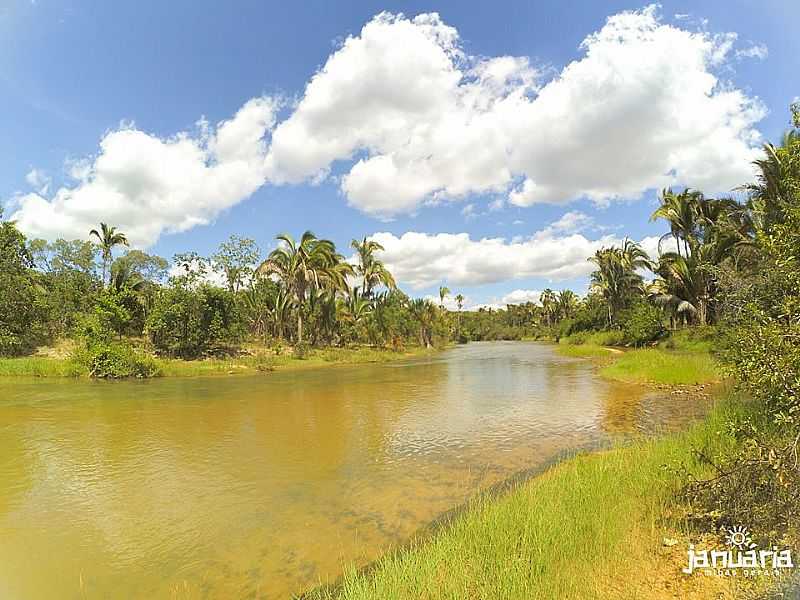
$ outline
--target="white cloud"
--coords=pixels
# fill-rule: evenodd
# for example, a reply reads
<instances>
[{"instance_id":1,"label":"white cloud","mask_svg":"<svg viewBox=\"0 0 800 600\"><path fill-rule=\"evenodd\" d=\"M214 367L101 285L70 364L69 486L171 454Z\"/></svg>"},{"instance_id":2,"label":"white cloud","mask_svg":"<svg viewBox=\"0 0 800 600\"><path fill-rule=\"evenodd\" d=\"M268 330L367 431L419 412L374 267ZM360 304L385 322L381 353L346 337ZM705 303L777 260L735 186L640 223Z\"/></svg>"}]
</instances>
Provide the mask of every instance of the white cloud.
<instances>
[{"instance_id":1,"label":"white cloud","mask_svg":"<svg viewBox=\"0 0 800 600\"><path fill-rule=\"evenodd\" d=\"M768 57L768 47L763 44L758 44L747 48L737 50L735 53L736 58L755 58L762 61Z\"/></svg>"},{"instance_id":2,"label":"white cloud","mask_svg":"<svg viewBox=\"0 0 800 600\"><path fill-rule=\"evenodd\" d=\"M417 290L444 282L450 285L478 285L536 277L555 280L569 279L587 275L593 269L587 258L598 248L620 242L616 238L608 237L590 240L579 234L556 237L540 235L519 241L509 241L502 238L485 238L474 240L466 233L451 234L447 233L429 234L411 231L398 237L385 231L369 236L382 244L385 250L378 254L398 280Z\"/></svg>"},{"instance_id":3,"label":"white cloud","mask_svg":"<svg viewBox=\"0 0 800 600\"><path fill-rule=\"evenodd\" d=\"M47 194L51 183L51 179L46 172L36 168L33 168L25 177L27 183L39 194Z\"/></svg>"},{"instance_id":4,"label":"white cloud","mask_svg":"<svg viewBox=\"0 0 800 600\"><path fill-rule=\"evenodd\" d=\"M639 242L641 246L653 260L657 259L662 253L677 251L677 242L673 237L669 236L660 241L661 238L657 236L649 236L644 238Z\"/></svg>"},{"instance_id":5,"label":"white cloud","mask_svg":"<svg viewBox=\"0 0 800 600\"><path fill-rule=\"evenodd\" d=\"M500 301L503 304L521 304L529 302L538 303L541 292L540 290L516 289L502 297Z\"/></svg>"},{"instance_id":6,"label":"white cloud","mask_svg":"<svg viewBox=\"0 0 800 600\"><path fill-rule=\"evenodd\" d=\"M195 136L183 133L164 139L129 126L123 126L106 134L101 141L99 154L92 160L72 161L67 167L75 182L72 187L60 187L50 199L45 188L18 198L18 210L10 217L17 221L20 229L30 236L51 239L58 237L83 238L101 221L113 224L125 232L132 244L143 247L153 244L163 232L184 231L197 225L209 223L221 212L246 198L264 183L263 164L266 148L263 137L274 123L275 102L267 98L257 98L249 101L229 120L212 129L205 124Z\"/></svg>"},{"instance_id":7,"label":"white cloud","mask_svg":"<svg viewBox=\"0 0 800 600\"><path fill-rule=\"evenodd\" d=\"M564 203L583 196L600 203L623 197L638 197L644 190L680 183L714 192L725 191L751 178L751 162L759 151L759 134L753 127L765 114L762 104L717 77L714 71L730 59L737 36L733 33L712 35L704 31L689 31L664 23L653 6L612 16L600 31L588 36L581 45L583 55L545 83L526 57L469 58L461 48L458 32L432 13L411 18L383 13L365 25L359 35L348 38L309 83L293 114L277 127L266 163L269 176L277 182L298 182L326 173L336 161L357 160L341 178L341 187L351 205L381 218L416 211L421 203L444 201L477 192L507 192L509 202L523 207L540 202Z\"/></svg>"},{"instance_id":8,"label":"white cloud","mask_svg":"<svg viewBox=\"0 0 800 600\"><path fill-rule=\"evenodd\" d=\"M736 35L690 31L665 23L652 6L639 11L616 14L580 45L581 56L548 80L529 57L473 57L464 52L458 32L433 13L408 18L383 12L367 23L358 34L347 38L311 79L289 116L275 127L276 100L262 97L250 100L230 120L213 127L201 119L197 131L164 138L124 125L104 135L97 156L70 162L66 167L74 182L53 192L41 186L32 193L13 199L18 208L12 216L27 235L45 237L83 237L101 220L119 226L137 246L151 245L164 232L184 231L212 220L268 182L276 184L322 181L340 161L345 173L336 177L350 205L379 218L417 211L422 204L459 199L475 193L493 194L489 210L501 210L506 202L523 207L542 202L565 203L584 196L603 204L617 198L636 198L646 190L679 182L715 194L750 180L761 137L754 127L766 112L760 102L716 76L738 53L759 53L753 48L736 51Z\"/></svg>"},{"instance_id":9,"label":"white cloud","mask_svg":"<svg viewBox=\"0 0 800 600\"><path fill-rule=\"evenodd\" d=\"M536 234L538 238L549 237L559 234L565 234L576 233L584 230L593 225L593 219L584 213L577 211L571 211L566 213L556 221L552 223L544 229Z\"/></svg>"},{"instance_id":10,"label":"white cloud","mask_svg":"<svg viewBox=\"0 0 800 600\"><path fill-rule=\"evenodd\" d=\"M593 224L591 218L581 212L567 212L558 220L528 237L514 236L510 241L504 238L485 238L474 240L466 233L444 233L432 234L409 231L399 236L386 232L375 233L370 238L380 243L385 249L377 253L398 281L415 289L441 285L474 286L532 278L542 278L553 282L588 276L596 268L587 260L599 248L622 245L622 238L612 235L605 235L593 240L578 232ZM517 289L501 298L495 298L489 303L499 305L538 300L539 291ZM653 260L659 256L659 236L648 236L638 242ZM662 252L675 251L675 240L667 236L660 245Z\"/></svg>"}]
</instances>

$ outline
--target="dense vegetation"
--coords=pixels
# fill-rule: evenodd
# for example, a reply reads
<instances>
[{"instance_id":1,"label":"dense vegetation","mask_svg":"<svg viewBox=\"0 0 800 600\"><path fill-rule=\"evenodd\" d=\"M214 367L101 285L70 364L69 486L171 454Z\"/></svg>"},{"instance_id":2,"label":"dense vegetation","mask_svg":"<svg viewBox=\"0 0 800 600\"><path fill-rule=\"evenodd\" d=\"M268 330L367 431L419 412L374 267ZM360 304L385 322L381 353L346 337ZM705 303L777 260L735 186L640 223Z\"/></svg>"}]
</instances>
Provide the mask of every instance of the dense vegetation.
<instances>
[{"instance_id":1,"label":"dense vegetation","mask_svg":"<svg viewBox=\"0 0 800 600\"><path fill-rule=\"evenodd\" d=\"M262 261L255 241L233 236L208 259L191 252L174 256L172 269L164 259L131 249L114 259L114 250L128 244L125 234L106 224L90 232L91 241L27 240L12 222L4 221L0 230L0 259L3 263L0 285L0 356L21 356L66 337L77 341L71 357L77 368L95 377L150 376L156 372L153 355L186 359L236 355L245 341L269 349L278 357L286 350L303 359L311 348L363 345L400 350L411 344L426 347L446 342L453 333L451 320L444 308L424 299L411 299L398 289L392 276L376 255L382 246L366 238L352 242L356 264L350 264L331 242L306 231L297 242L289 235L277 236L281 244Z\"/></svg>"}]
</instances>

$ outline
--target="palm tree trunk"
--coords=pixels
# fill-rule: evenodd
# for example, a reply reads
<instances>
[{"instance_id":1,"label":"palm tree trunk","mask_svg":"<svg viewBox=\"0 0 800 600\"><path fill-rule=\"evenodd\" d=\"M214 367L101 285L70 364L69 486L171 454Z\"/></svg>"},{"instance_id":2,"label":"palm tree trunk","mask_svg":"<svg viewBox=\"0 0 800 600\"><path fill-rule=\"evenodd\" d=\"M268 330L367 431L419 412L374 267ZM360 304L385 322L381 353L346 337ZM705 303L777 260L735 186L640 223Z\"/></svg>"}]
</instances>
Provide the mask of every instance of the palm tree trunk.
<instances>
[{"instance_id":1,"label":"palm tree trunk","mask_svg":"<svg viewBox=\"0 0 800 600\"><path fill-rule=\"evenodd\" d=\"M303 328L302 309L298 307L297 324L297 342L300 343L302 342L303 334Z\"/></svg>"}]
</instances>

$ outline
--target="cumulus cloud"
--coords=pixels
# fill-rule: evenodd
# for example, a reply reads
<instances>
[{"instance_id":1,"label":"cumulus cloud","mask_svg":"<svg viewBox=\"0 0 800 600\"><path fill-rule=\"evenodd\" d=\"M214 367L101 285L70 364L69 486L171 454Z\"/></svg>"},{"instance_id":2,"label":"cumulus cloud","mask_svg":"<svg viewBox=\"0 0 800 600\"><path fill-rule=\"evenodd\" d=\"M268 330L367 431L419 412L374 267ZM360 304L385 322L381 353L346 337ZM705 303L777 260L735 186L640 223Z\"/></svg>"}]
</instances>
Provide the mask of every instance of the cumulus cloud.
<instances>
[{"instance_id":1,"label":"cumulus cloud","mask_svg":"<svg viewBox=\"0 0 800 600\"><path fill-rule=\"evenodd\" d=\"M81 238L100 221L111 223L123 230L133 245L146 246L153 244L163 232L185 231L197 225L209 223L222 211L243 200L264 184L263 163L267 148L263 138L274 123L276 106L272 99L257 98L249 101L230 119L213 128L201 120L197 134L181 133L169 138L161 138L130 126L123 126L106 134L101 141L98 156L89 160L74 161L67 166L75 184L60 188L48 199L46 186L16 199L18 207L11 217L27 235L52 239L58 237Z\"/></svg>"},{"instance_id":2,"label":"cumulus cloud","mask_svg":"<svg viewBox=\"0 0 800 600\"><path fill-rule=\"evenodd\" d=\"M263 184L316 183L333 173L350 205L379 218L415 212L426 203L444 202L477 194L492 194L489 210L542 203L566 203L585 196L598 203L638 196L648 189L681 183L713 193L727 190L751 178L751 162L760 152L760 136L754 125L766 114L761 103L717 76L738 56L760 54L760 46L736 50L736 34L685 29L665 22L653 6L615 15L582 42L579 57L558 72L538 68L533 58L521 56L470 57L457 30L432 13L412 17L381 12L341 44L312 78L286 118L276 124L277 101L263 97L250 100L232 118L214 127L201 120L197 131L163 138L127 125L106 133L96 156L71 162L67 169L74 181L54 191L32 176L34 192L15 198L14 217L26 234L48 238L82 236L99 221L109 221L124 230L135 245L152 245L162 233L181 231L212 221L219 213L245 199Z\"/></svg>"},{"instance_id":3,"label":"cumulus cloud","mask_svg":"<svg viewBox=\"0 0 800 600\"><path fill-rule=\"evenodd\" d=\"M399 237L387 232L379 232L370 237L385 248L379 255L398 281L417 289L437 285L443 282L456 285L480 285L536 277L554 280L570 279L587 275L593 269L587 258L602 246L608 246L620 241L610 236L591 240L579 234L561 236L537 235L518 241L509 241L503 238L485 238L474 240L466 233L442 233L434 234L407 232Z\"/></svg>"},{"instance_id":4,"label":"cumulus cloud","mask_svg":"<svg viewBox=\"0 0 800 600\"><path fill-rule=\"evenodd\" d=\"M365 25L359 35L349 37L311 80L293 113L277 127L265 166L271 179L278 182L297 182L324 175L336 161L355 161L341 178L341 188L350 204L367 213L382 217L415 212L422 203L463 197L471 193L504 192L511 204L564 203L583 196L602 204L619 197L637 197L647 189L680 183L714 192L728 190L751 177L751 162L758 152L759 133L753 127L766 113L761 103L718 78L714 71L731 58L737 35L690 31L665 23L653 6L641 10L616 14L581 44L582 57L566 66L557 76L546 82L527 57L469 57L462 49L458 32L432 13L410 19L384 12Z\"/></svg>"},{"instance_id":5,"label":"cumulus cloud","mask_svg":"<svg viewBox=\"0 0 800 600\"><path fill-rule=\"evenodd\" d=\"M473 239L466 233L445 233L431 234L410 231L399 236L386 232L375 233L370 238L380 243L385 249L377 253L398 281L416 290L442 284L465 286L476 286L532 278L542 278L554 282L588 276L596 268L587 260L599 248L621 245L623 240L618 236L605 235L592 239L579 232L593 225L591 217L572 210L551 224L527 237L514 236L510 241L504 238L489 238ZM648 236L638 242L654 260L661 252L676 251L674 238L665 238L660 244L658 236ZM493 306L538 300L539 291L518 289L489 303Z\"/></svg>"}]
</instances>

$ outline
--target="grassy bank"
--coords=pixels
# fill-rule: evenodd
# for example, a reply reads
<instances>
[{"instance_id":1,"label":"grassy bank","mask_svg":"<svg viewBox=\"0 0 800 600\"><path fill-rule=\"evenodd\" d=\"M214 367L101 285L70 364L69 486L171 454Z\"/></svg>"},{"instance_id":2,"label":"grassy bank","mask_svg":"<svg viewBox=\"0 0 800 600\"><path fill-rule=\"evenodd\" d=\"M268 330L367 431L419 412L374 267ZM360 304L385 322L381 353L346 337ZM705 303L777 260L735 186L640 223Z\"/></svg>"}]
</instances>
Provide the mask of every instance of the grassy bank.
<instances>
[{"instance_id":1,"label":"grassy bank","mask_svg":"<svg viewBox=\"0 0 800 600\"><path fill-rule=\"evenodd\" d=\"M158 376L174 377L249 374L279 370L295 370L347 364L360 364L385 362L429 354L435 351L419 347L411 347L401 351L396 351L366 347L336 348L312 349L305 358L301 359L288 354L275 355L274 353L258 350L246 355L222 359L215 358L202 360L157 359ZM32 356L15 358L0 358L0 376L59 377L85 377L88 373L68 358L56 358L45 356Z\"/></svg>"},{"instance_id":2,"label":"grassy bank","mask_svg":"<svg viewBox=\"0 0 800 600\"><path fill-rule=\"evenodd\" d=\"M467 511L437 533L383 559L367 572L346 574L339 588L317 590L311 597L347 600L382 598L412 599L501 598L730 598L732 580L699 576L687 577L682 574L689 538L674 498L683 481L677 472L663 467L682 465L695 476L709 475L707 468L693 458L692 448L702 447L724 453L736 444L724 431L725 420L742 407L728 402L686 433L655 440L644 441L598 453L579 455L522 484L501 497L477 499Z\"/></svg>"},{"instance_id":3,"label":"grassy bank","mask_svg":"<svg viewBox=\"0 0 800 600\"><path fill-rule=\"evenodd\" d=\"M30 357L6 358L0 358L0 376L7 376L11 377L18 376L45 377L77 377L82 375L81 369L70 360L62 358L55 358L40 356L32 356Z\"/></svg>"},{"instance_id":4,"label":"grassy bank","mask_svg":"<svg viewBox=\"0 0 800 600\"><path fill-rule=\"evenodd\" d=\"M605 344L613 344L613 332L600 332L587 336L562 338L557 349L559 353L566 356L592 358L597 360L600 367L600 374L606 378L633 383L651 383L671 385L689 385L711 383L719 381L721 377L719 367L711 353L713 331L695 329L674 332L655 347L636 349L624 349L609 347Z\"/></svg>"},{"instance_id":5,"label":"grassy bank","mask_svg":"<svg viewBox=\"0 0 800 600\"><path fill-rule=\"evenodd\" d=\"M668 384L673 385L689 385L715 382L720 379L720 374L716 363L710 354L702 352L689 352L665 350L658 348L647 348L627 351L613 356L612 362L600 369L601 375L608 378L627 382Z\"/></svg>"}]
</instances>

